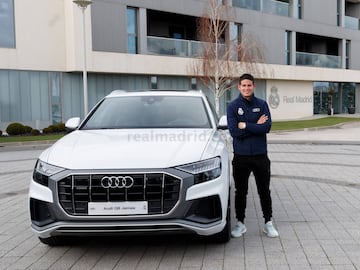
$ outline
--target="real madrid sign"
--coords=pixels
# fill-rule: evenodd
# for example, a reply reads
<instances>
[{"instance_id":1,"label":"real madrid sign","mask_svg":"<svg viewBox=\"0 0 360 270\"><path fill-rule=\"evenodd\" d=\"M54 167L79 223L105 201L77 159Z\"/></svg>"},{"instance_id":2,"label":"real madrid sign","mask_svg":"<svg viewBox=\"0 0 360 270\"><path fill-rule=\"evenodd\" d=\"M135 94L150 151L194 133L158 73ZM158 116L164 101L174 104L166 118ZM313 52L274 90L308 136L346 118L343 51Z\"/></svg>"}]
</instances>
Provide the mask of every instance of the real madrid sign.
<instances>
[{"instance_id":1,"label":"real madrid sign","mask_svg":"<svg viewBox=\"0 0 360 270\"><path fill-rule=\"evenodd\" d=\"M278 88L276 86L272 86L270 92L271 90L271 92L268 99L269 106L273 109L277 109L279 107L280 103L285 104L296 104L313 103L313 97L311 96L302 96L296 95L292 96L288 95L285 95L281 97L280 96L278 92Z\"/></svg>"},{"instance_id":2,"label":"real madrid sign","mask_svg":"<svg viewBox=\"0 0 360 270\"><path fill-rule=\"evenodd\" d=\"M269 104L272 109L276 109L279 105L280 101L280 97L279 96L277 87L273 86L271 88L271 93L269 97Z\"/></svg>"}]
</instances>

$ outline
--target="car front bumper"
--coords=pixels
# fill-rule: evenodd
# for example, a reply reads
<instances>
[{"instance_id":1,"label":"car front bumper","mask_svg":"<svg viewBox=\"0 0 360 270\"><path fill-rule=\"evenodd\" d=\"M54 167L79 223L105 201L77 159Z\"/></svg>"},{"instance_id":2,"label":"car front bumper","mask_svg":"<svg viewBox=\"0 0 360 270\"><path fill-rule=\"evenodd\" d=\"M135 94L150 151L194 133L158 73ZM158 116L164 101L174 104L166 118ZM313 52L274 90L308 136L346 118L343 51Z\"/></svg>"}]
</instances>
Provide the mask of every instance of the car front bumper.
<instances>
[{"instance_id":1,"label":"car front bumper","mask_svg":"<svg viewBox=\"0 0 360 270\"><path fill-rule=\"evenodd\" d=\"M88 235L111 234L144 232L191 232L200 235L212 235L222 231L226 223L226 215L228 206L229 190L229 178L227 164L225 164L221 176L213 180L195 185L194 186L192 177L185 173L179 176L181 180L181 186L178 199L171 210L163 214L143 215L129 215L119 216L115 215L92 216L85 214L69 214L60 203L58 186L58 182L66 176L61 175L56 178L49 180L49 187L44 186L31 179L29 198L29 203L32 225L32 229L42 238L60 235ZM165 173L175 173L172 171L165 171ZM75 174L79 172L70 172L70 174Z\"/></svg>"}]
</instances>

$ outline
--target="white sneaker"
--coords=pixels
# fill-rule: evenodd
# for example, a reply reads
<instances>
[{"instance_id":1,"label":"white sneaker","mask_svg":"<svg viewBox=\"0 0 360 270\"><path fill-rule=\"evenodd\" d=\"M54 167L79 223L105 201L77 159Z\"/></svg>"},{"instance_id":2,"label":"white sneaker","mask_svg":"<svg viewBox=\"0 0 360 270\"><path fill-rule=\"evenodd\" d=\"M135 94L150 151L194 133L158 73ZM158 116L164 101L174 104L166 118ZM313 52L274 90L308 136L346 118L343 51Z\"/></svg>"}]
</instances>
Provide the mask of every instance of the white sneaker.
<instances>
[{"instance_id":1,"label":"white sneaker","mask_svg":"<svg viewBox=\"0 0 360 270\"><path fill-rule=\"evenodd\" d=\"M243 233L244 234L247 230L245 226L242 222L237 222L236 226L235 227L233 231L232 229L231 236L235 238L240 237L241 237Z\"/></svg>"},{"instance_id":2,"label":"white sneaker","mask_svg":"<svg viewBox=\"0 0 360 270\"><path fill-rule=\"evenodd\" d=\"M278 231L277 231L273 225L272 221L268 221L264 226L263 231L268 237L278 237L279 235Z\"/></svg>"}]
</instances>

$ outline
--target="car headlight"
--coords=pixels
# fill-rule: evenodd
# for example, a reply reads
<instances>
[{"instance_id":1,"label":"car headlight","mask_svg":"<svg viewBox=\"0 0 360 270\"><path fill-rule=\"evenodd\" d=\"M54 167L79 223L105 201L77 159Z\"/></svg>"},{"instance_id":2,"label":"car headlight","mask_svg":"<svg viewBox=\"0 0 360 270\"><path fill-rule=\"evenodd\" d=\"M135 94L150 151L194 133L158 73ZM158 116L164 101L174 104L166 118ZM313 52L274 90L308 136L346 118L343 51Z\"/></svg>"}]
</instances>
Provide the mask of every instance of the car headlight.
<instances>
[{"instance_id":1,"label":"car headlight","mask_svg":"<svg viewBox=\"0 0 360 270\"><path fill-rule=\"evenodd\" d=\"M33 173L33 180L38 183L45 186L48 186L48 180L49 176L53 175L62 171L66 169L59 167L52 165L51 165L40 160L37 160Z\"/></svg>"},{"instance_id":2,"label":"car headlight","mask_svg":"<svg viewBox=\"0 0 360 270\"><path fill-rule=\"evenodd\" d=\"M217 157L213 158L197 162L176 167L178 169L194 175L194 184L196 184L204 182L209 181L218 177L221 175L221 161L220 157Z\"/></svg>"}]
</instances>

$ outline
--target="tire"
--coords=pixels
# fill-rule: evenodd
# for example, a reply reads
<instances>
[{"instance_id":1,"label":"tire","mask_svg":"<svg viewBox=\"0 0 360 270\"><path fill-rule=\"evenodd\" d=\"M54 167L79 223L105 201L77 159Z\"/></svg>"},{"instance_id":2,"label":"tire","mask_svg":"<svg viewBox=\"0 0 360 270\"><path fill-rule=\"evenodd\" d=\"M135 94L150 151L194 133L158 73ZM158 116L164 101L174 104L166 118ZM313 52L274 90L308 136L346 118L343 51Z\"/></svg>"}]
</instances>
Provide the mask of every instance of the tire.
<instances>
[{"instance_id":1,"label":"tire","mask_svg":"<svg viewBox=\"0 0 360 270\"><path fill-rule=\"evenodd\" d=\"M218 233L211 236L211 241L217 243L227 243L231 238L231 214L230 199L228 202L227 214L226 219L226 223L222 231Z\"/></svg>"},{"instance_id":2,"label":"tire","mask_svg":"<svg viewBox=\"0 0 360 270\"><path fill-rule=\"evenodd\" d=\"M39 237L40 242L49 246L59 246L64 245L68 242L67 241L65 237L57 236L53 236L51 237L43 238Z\"/></svg>"}]
</instances>

